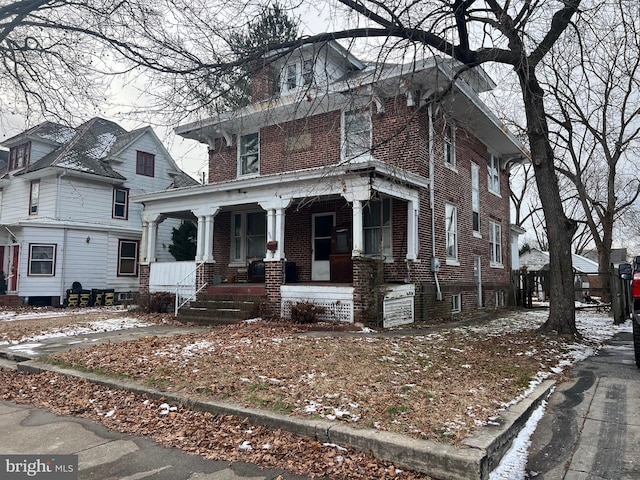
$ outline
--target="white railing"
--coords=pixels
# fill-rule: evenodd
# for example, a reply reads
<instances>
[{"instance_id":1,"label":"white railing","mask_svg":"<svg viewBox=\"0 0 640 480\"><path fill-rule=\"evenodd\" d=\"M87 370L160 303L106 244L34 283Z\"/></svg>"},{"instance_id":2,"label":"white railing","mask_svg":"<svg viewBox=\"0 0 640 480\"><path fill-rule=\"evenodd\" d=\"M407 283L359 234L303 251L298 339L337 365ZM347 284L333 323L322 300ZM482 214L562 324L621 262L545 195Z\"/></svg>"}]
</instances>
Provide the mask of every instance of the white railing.
<instances>
[{"instance_id":1,"label":"white railing","mask_svg":"<svg viewBox=\"0 0 640 480\"><path fill-rule=\"evenodd\" d=\"M199 292L206 287L206 283L200 288L196 290L196 271L205 263L202 262L198 264L194 261L184 261L180 262L158 262L150 264L149 293L164 292L170 292L175 294L174 314L177 315L179 309L196 297ZM181 279L176 282L176 278Z\"/></svg>"},{"instance_id":2,"label":"white railing","mask_svg":"<svg viewBox=\"0 0 640 480\"><path fill-rule=\"evenodd\" d=\"M196 265L192 272L189 272L186 276L176 283L175 290L175 302L174 317L177 317L179 309L192 300L196 298L198 293L206 287L208 283L206 282L199 288L196 289L196 276L197 270L206 263L204 261ZM180 295L185 291L184 286L192 286L193 288L186 294Z\"/></svg>"}]
</instances>

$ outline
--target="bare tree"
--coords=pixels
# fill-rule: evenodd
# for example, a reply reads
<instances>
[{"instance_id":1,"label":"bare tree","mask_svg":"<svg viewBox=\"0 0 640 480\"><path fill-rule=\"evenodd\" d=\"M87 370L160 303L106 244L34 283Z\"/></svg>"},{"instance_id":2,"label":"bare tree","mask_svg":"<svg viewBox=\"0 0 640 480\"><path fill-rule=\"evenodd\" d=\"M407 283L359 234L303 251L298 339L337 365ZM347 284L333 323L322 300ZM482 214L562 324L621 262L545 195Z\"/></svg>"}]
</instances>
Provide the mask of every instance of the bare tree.
<instances>
[{"instance_id":1,"label":"bare tree","mask_svg":"<svg viewBox=\"0 0 640 480\"><path fill-rule=\"evenodd\" d=\"M545 61L547 67L546 88L552 95L547 112L551 121L554 146L559 159L557 170L571 182L575 196L581 208L586 230L574 238L574 245L577 251L589 244L589 236L593 241L598 253L600 276L606 297L610 289L610 256L616 222L636 201L640 192L639 158L640 148L640 119L638 105L640 89L640 7L636 1L618 0L605 3L592 13L593 22L579 17L575 26Z\"/></svg>"}]
</instances>

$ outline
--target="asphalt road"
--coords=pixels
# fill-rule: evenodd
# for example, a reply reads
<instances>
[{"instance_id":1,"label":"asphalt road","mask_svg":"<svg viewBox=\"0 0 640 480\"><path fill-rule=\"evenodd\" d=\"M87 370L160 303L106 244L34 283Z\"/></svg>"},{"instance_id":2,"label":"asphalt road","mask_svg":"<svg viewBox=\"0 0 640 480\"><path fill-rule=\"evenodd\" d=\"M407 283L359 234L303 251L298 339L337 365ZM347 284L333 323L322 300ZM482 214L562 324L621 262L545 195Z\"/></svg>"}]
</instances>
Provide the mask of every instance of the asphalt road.
<instances>
[{"instance_id":1,"label":"asphalt road","mask_svg":"<svg viewBox=\"0 0 640 480\"><path fill-rule=\"evenodd\" d=\"M539 423L531 441L527 471L530 479L541 480L640 480L640 370L635 365L631 333L619 333L603 347L598 354L578 364L572 371L575 376L572 381L559 384L549 400L546 413Z\"/></svg>"}]
</instances>

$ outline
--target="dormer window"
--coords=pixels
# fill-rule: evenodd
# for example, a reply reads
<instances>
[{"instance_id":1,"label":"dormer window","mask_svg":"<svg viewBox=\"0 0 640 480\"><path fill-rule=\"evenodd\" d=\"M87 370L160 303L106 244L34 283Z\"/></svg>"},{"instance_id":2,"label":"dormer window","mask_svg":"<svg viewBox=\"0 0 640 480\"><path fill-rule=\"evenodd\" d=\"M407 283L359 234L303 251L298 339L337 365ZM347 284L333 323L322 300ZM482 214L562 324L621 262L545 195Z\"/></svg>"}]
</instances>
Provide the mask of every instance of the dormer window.
<instances>
[{"instance_id":1,"label":"dormer window","mask_svg":"<svg viewBox=\"0 0 640 480\"><path fill-rule=\"evenodd\" d=\"M314 62L312 59L308 59L301 62L299 61L287 64L283 71L283 77L282 91L287 92L295 90L302 86L308 86L313 84L314 80Z\"/></svg>"},{"instance_id":2,"label":"dormer window","mask_svg":"<svg viewBox=\"0 0 640 480\"><path fill-rule=\"evenodd\" d=\"M297 64L290 64L286 66L286 84L288 90L294 90L297 86Z\"/></svg>"},{"instance_id":3,"label":"dormer window","mask_svg":"<svg viewBox=\"0 0 640 480\"><path fill-rule=\"evenodd\" d=\"M308 85L312 84L313 80L313 61L311 60L305 60L303 63L303 73L302 71L303 79L303 83L304 85Z\"/></svg>"},{"instance_id":4,"label":"dormer window","mask_svg":"<svg viewBox=\"0 0 640 480\"><path fill-rule=\"evenodd\" d=\"M14 170L22 168L29 164L30 154L30 149L31 143L27 142L11 148L10 147L9 157L8 170Z\"/></svg>"}]
</instances>

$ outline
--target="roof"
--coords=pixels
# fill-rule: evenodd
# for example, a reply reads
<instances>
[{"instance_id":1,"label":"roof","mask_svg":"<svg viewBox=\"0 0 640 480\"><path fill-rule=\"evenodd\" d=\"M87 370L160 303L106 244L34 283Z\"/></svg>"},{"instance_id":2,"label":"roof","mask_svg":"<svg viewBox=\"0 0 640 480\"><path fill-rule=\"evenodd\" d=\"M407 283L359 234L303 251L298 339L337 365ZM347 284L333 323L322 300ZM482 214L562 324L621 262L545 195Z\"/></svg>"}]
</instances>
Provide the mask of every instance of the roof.
<instances>
[{"instance_id":1,"label":"roof","mask_svg":"<svg viewBox=\"0 0 640 480\"><path fill-rule=\"evenodd\" d=\"M548 270L549 266L549 252L543 251L533 248L531 250L520 255L520 266L525 267L530 271L535 271ZM598 263L578 254L572 254L572 261L573 267L576 272L587 274L598 274Z\"/></svg>"},{"instance_id":2,"label":"roof","mask_svg":"<svg viewBox=\"0 0 640 480\"><path fill-rule=\"evenodd\" d=\"M46 121L2 142L1 145L8 147L12 147L23 143L30 140L36 140L52 144L63 144L69 141L76 134L76 129L68 126Z\"/></svg>"}]
</instances>

